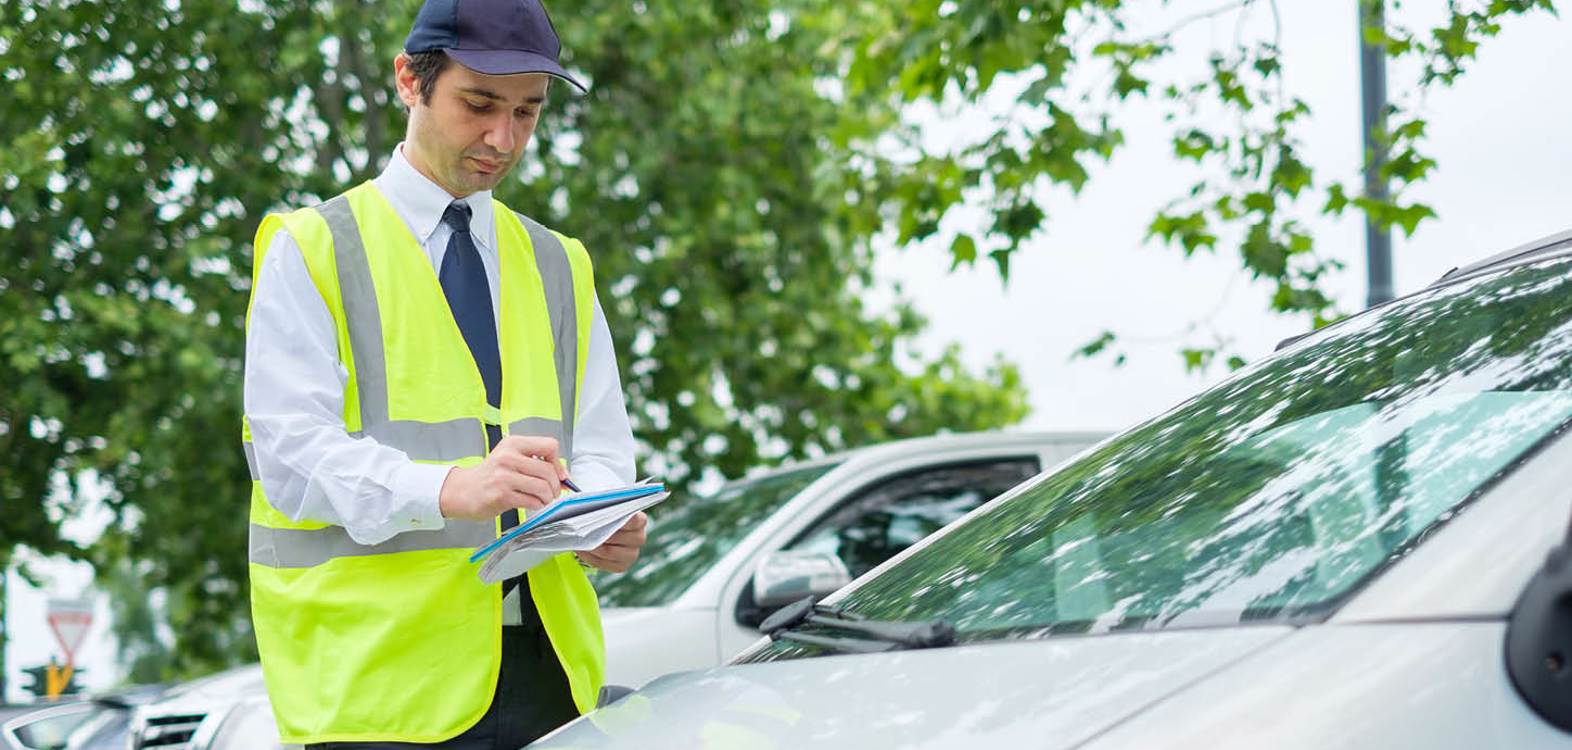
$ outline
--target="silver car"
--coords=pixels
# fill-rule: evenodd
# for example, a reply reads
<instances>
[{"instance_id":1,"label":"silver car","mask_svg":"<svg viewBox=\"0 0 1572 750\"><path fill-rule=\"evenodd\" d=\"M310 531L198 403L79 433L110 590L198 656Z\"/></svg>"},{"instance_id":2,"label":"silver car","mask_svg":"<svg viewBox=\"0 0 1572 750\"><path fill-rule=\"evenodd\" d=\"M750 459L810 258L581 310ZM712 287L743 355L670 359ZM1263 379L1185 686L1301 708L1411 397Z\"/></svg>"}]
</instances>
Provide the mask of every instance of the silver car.
<instances>
[{"instance_id":1,"label":"silver car","mask_svg":"<svg viewBox=\"0 0 1572 750\"><path fill-rule=\"evenodd\" d=\"M250 665L229 670L176 686L156 702L139 708L131 719L129 750L286 750L300 746L279 744L276 726L266 694L260 666Z\"/></svg>"},{"instance_id":2,"label":"silver car","mask_svg":"<svg viewBox=\"0 0 1572 750\"><path fill-rule=\"evenodd\" d=\"M727 484L714 493L658 510L638 563L627 574L595 576L605 633L608 683L635 687L666 673L718 666L760 637L759 624L779 606L804 597L828 594L980 505L1108 436L1103 433L1062 432L1044 433L995 431L900 440L856 449Z\"/></svg>"},{"instance_id":3,"label":"silver car","mask_svg":"<svg viewBox=\"0 0 1572 750\"><path fill-rule=\"evenodd\" d=\"M815 605L804 600L763 623L770 635L726 667L663 678L541 740L542 748L982 748L1193 750L1349 748L1572 748L1572 554L1567 534L1572 504L1572 244L1571 231L1450 274L1428 288L1294 342L1221 384L989 503Z\"/></svg>"}]
</instances>

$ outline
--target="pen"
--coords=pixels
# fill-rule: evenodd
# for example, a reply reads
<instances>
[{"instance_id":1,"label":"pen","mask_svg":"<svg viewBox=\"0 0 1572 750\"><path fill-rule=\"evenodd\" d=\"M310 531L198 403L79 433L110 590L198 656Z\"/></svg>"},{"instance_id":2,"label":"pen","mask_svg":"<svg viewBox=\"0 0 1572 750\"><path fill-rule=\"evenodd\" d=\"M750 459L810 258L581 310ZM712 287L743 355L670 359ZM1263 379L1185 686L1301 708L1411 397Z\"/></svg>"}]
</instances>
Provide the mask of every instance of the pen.
<instances>
[{"instance_id":1,"label":"pen","mask_svg":"<svg viewBox=\"0 0 1572 750\"><path fill-rule=\"evenodd\" d=\"M565 478L561 480L561 484L574 493L581 493L583 492L571 479ZM558 461L562 468L567 469L567 460L559 458ZM536 458L543 458L538 456L532 456Z\"/></svg>"},{"instance_id":2,"label":"pen","mask_svg":"<svg viewBox=\"0 0 1572 750\"><path fill-rule=\"evenodd\" d=\"M565 478L561 480L561 484L573 492L580 493L583 491L569 478ZM559 458L559 462L565 470L567 467L567 460Z\"/></svg>"}]
</instances>

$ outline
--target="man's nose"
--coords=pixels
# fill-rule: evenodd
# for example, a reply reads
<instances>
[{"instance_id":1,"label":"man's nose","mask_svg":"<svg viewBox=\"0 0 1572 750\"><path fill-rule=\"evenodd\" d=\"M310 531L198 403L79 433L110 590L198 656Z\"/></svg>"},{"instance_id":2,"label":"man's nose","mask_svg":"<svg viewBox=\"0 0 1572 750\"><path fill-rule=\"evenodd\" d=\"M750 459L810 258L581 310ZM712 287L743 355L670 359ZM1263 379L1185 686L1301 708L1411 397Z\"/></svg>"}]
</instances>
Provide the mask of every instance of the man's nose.
<instances>
[{"instance_id":1,"label":"man's nose","mask_svg":"<svg viewBox=\"0 0 1572 750\"><path fill-rule=\"evenodd\" d=\"M514 130L511 113L507 113L490 122L484 140L486 145L503 154L511 154L514 149L516 137Z\"/></svg>"}]
</instances>

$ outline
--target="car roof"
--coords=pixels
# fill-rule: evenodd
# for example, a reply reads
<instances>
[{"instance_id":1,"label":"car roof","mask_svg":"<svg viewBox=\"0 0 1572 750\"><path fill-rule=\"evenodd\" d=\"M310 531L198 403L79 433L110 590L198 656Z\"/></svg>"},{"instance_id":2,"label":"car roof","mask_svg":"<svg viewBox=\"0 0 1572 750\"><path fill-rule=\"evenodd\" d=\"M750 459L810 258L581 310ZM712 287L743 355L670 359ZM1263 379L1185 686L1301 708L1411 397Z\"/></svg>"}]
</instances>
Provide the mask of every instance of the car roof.
<instances>
[{"instance_id":1,"label":"car roof","mask_svg":"<svg viewBox=\"0 0 1572 750\"><path fill-rule=\"evenodd\" d=\"M1435 282L1425 288L1427 290L1453 283L1479 274L1499 271L1514 266L1572 253L1572 229L1532 241L1466 266L1453 268L1444 274Z\"/></svg>"},{"instance_id":2,"label":"car roof","mask_svg":"<svg viewBox=\"0 0 1572 750\"><path fill-rule=\"evenodd\" d=\"M816 466L881 461L892 456L905 456L920 453L938 453L992 448L1029 451L1052 445L1086 445L1100 441L1110 435L1111 431L1082 430L1054 431L991 430L965 433L952 433L894 440L840 451L820 457L792 462L744 477L734 482L749 482L778 474Z\"/></svg>"},{"instance_id":3,"label":"car roof","mask_svg":"<svg viewBox=\"0 0 1572 750\"><path fill-rule=\"evenodd\" d=\"M1503 271L1516 266L1565 255L1572 254L1572 228L1523 244L1468 265L1452 268L1432 283L1418 290L1372 306L1350 316L1344 320L1352 318L1396 301L1427 293L1435 289L1457 283L1470 278ZM1314 338L1326 331L1336 328L1335 323L1326 327L1288 337L1278 343L1274 350L1280 351L1299 342Z\"/></svg>"}]
</instances>

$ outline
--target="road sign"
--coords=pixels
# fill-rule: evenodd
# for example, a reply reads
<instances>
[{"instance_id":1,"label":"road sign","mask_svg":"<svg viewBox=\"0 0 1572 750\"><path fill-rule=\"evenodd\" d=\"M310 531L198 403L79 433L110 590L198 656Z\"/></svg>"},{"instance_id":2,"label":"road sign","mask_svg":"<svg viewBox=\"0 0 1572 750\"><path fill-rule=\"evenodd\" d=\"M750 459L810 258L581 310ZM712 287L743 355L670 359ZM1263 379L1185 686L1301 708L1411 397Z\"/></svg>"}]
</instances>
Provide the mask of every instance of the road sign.
<instances>
[{"instance_id":1,"label":"road sign","mask_svg":"<svg viewBox=\"0 0 1572 750\"><path fill-rule=\"evenodd\" d=\"M92 624L93 616L92 602L85 599L62 599L50 598L47 604L46 619L65 655L65 661L68 666L74 664L75 653Z\"/></svg>"}]
</instances>

